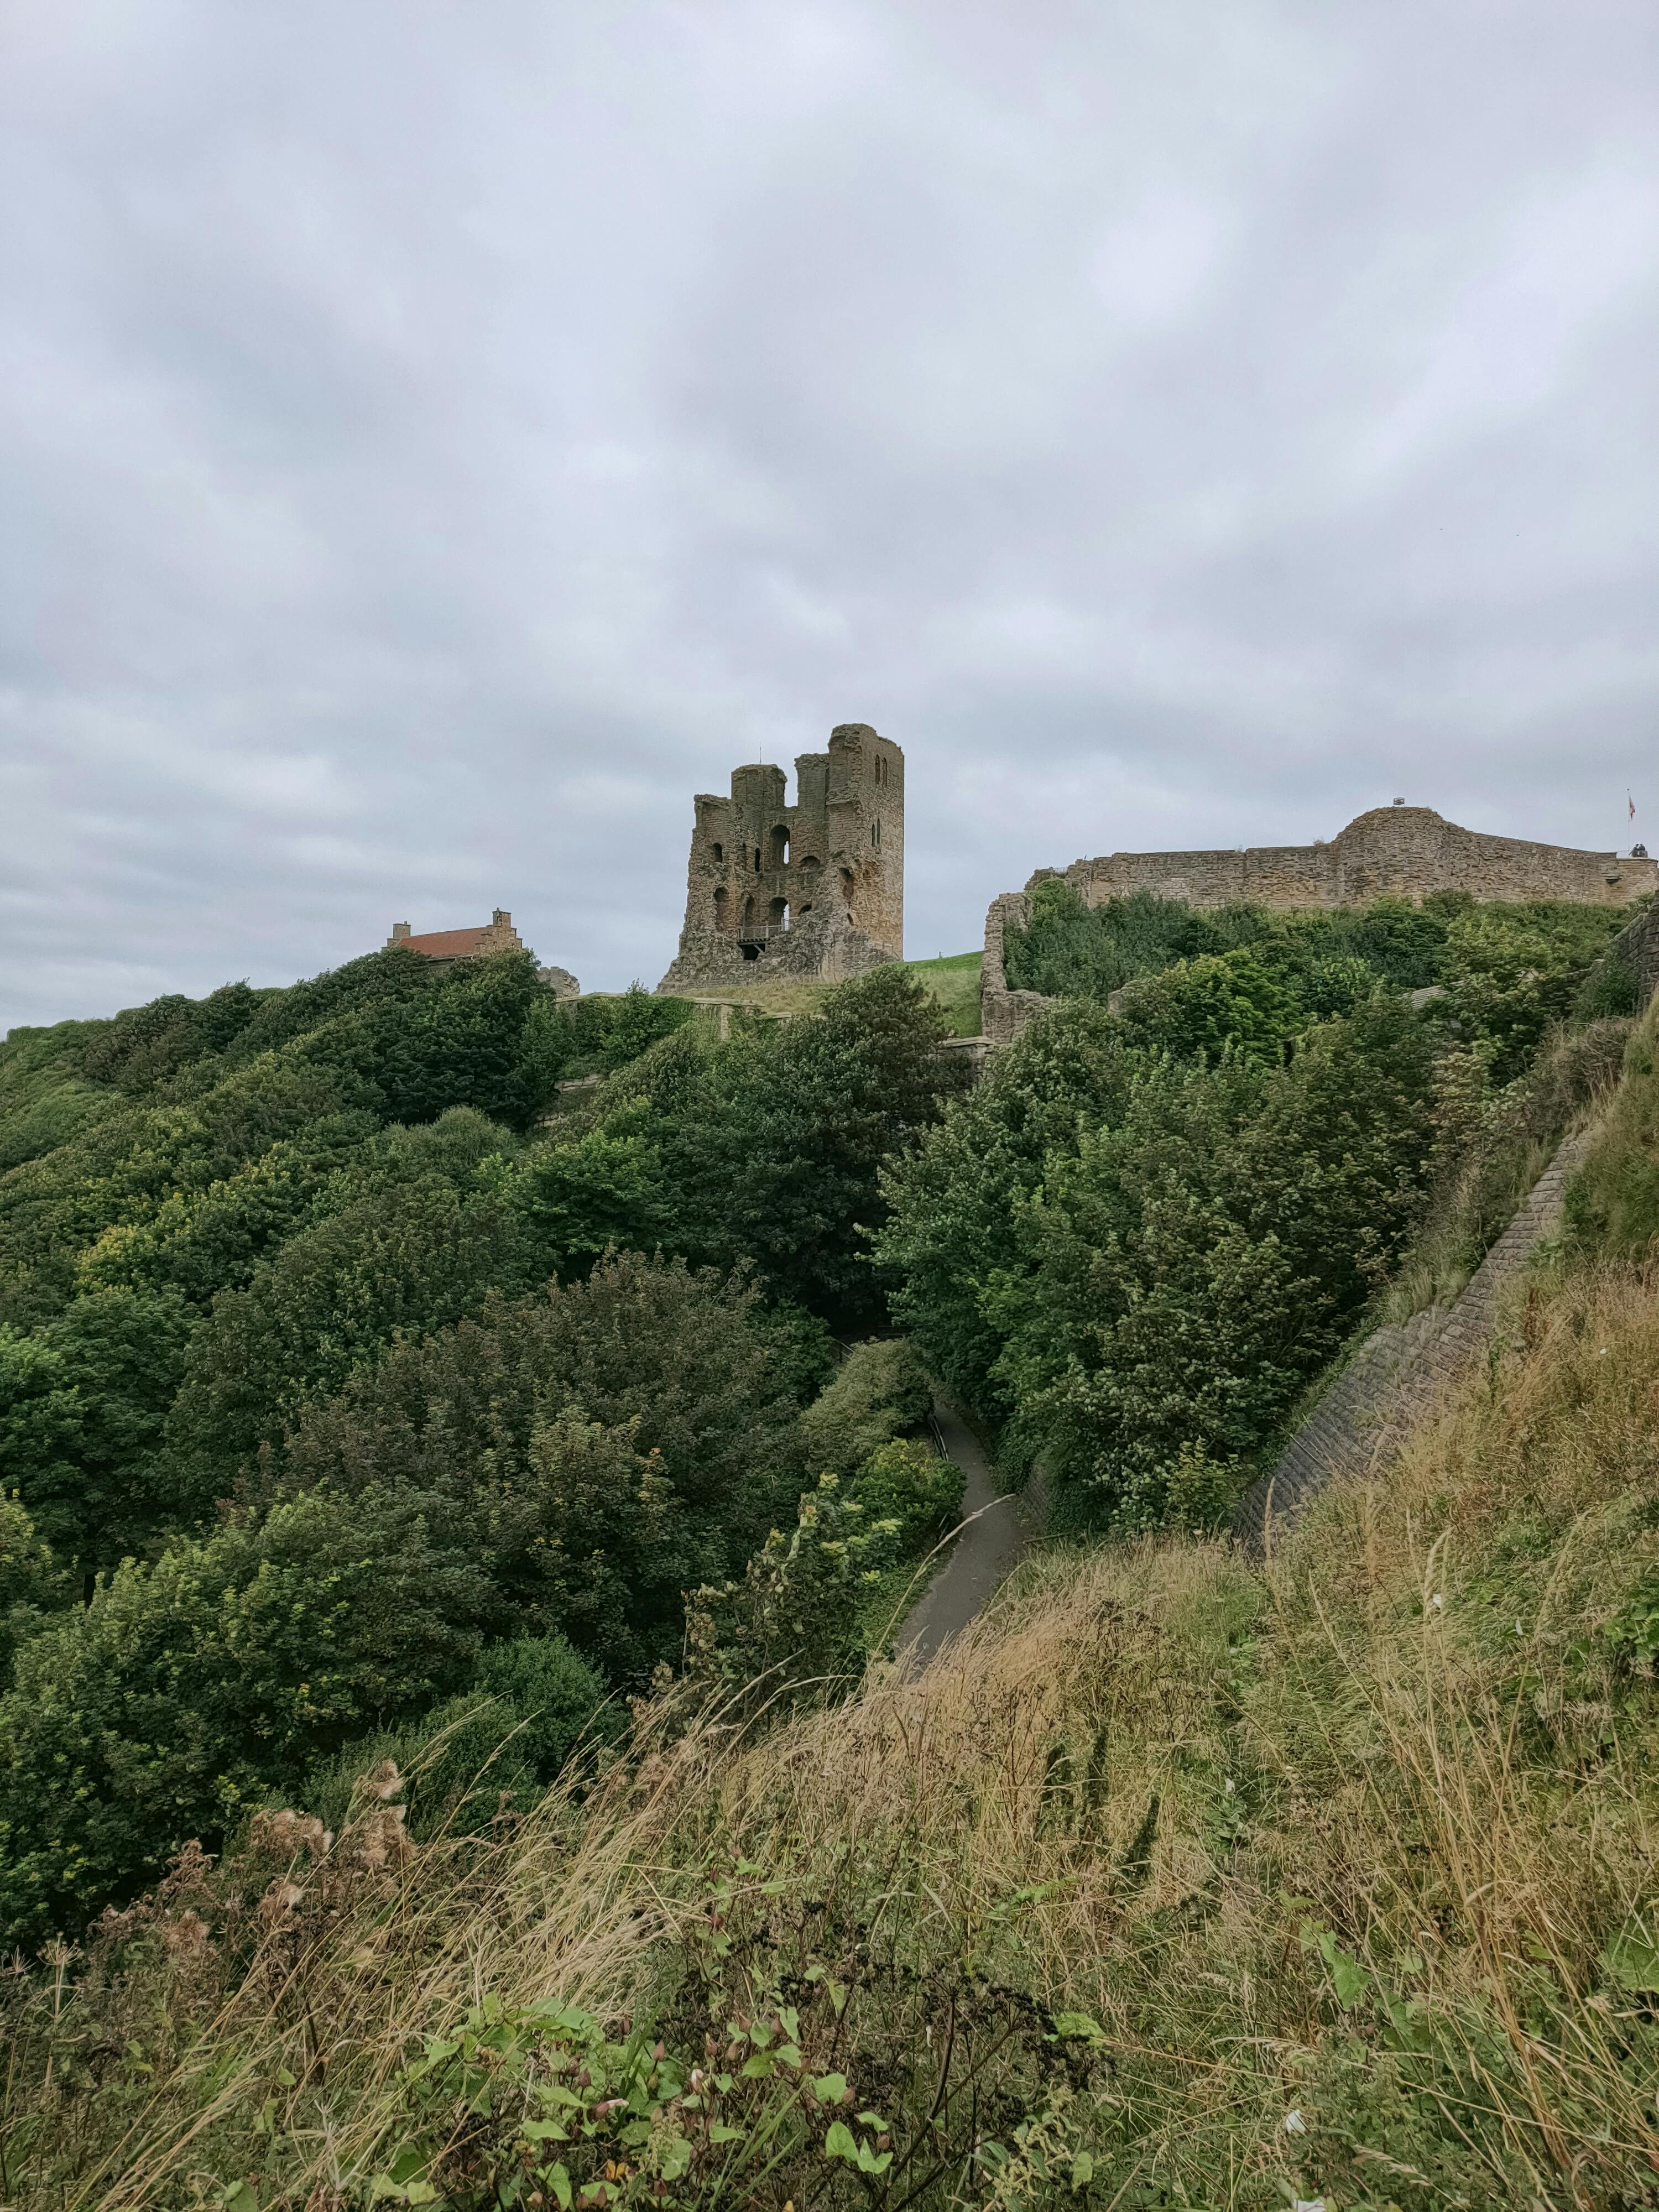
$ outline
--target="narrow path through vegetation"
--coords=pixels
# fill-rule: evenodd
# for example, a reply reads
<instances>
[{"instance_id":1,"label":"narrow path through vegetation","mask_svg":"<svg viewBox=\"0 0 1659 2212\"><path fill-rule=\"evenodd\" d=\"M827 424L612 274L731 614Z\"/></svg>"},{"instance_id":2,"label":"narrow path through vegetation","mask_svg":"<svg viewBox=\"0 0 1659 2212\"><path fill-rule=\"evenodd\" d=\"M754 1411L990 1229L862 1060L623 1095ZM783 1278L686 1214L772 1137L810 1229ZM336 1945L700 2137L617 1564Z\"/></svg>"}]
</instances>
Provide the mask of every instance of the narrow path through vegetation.
<instances>
[{"instance_id":1,"label":"narrow path through vegetation","mask_svg":"<svg viewBox=\"0 0 1659 2212\"><path fill-rule=\"evenodd\" d=\"M943 1449L963 1472L963 1524L952 1537L950 1555L898 1630L896 1644L902 1662L914 1669L926 1664L982 1610L1028 1547L1030 1507L1023 1498L1000 1492L994 1481L983 1449L969 1425L941 1394L935 1394L933 1415Z\"/></svg>"}]
</instances>

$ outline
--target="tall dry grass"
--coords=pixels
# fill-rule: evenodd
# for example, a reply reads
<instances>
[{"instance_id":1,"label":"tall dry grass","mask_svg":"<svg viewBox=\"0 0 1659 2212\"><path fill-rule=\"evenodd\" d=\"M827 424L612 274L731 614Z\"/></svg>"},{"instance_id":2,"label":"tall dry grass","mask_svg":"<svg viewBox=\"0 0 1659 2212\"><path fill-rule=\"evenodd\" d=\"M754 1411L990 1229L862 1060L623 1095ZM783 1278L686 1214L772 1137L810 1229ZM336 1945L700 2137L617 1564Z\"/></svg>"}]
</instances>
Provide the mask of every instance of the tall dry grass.
<instances>
[{"instance_id":1,"label":"tall dry grass","mask_svg":"<svg viewBox=\"0 0 1659 2212\"><path fill-rule=\"evenodd\" d=\"M171 1888L46 1973L14 1976L3 2191L18 2210L231 2202L322 2209L361 2204L409 2125L405 2063L491 1996L510 2009L552 1997L686 2043L779 1990L801 1991L802 2037L880 2100L896 2154L883 2178L828 2170L806 2135L760 2178L738 2166L706 2203L1252 2205L1323 2197L1328 2205L1633 2208L1659 2202L1657 1692L1608 1630L1659 1577L1659 1279L1638 1268L1589 1265L1533 1281L1486 1369L1379 1483L1328 1497L1261 1570L1220 1544L1176 1540L1050 1555L1030 1564L971 1631L917 1678L878 1668L845 1704L740 1720L671 1690L642 1709L628 1753L486 1838L408 1846L391 1802L369 1793L341 1838L269 1820L234 1864L182 1867ZM706 1966L712 1895L728 1951ZM830 1984L845 1992L834 2017L808 1998Z\"/></svg>"}]
</instances>

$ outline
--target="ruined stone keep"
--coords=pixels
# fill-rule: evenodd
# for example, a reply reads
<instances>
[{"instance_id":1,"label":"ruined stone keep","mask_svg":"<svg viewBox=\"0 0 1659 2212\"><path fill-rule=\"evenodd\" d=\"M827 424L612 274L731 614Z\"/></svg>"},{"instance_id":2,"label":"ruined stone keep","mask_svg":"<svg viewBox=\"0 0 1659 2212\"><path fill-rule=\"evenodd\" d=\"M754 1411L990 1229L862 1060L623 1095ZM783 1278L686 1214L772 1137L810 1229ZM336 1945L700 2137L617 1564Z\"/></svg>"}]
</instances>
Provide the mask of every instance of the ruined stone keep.
<instances>
[{"instance_id":1,"label":"ruined stone keep","mask_svg":"<svg viewBox=\"0 0 1659 2212\"><path fill-rule=\"evenodd\" d=\"M1432 809L1396 804L1361 814L1329 842L1302 847L1123 854L1074 861L1062 875L1090 907L1140 890L1204 908L1240 901L1280 910L1359 905L1386 896L1419 900L1437 891L1461 891L1481 902L1552 899L1623 907L1659 889L1659 865L1640 851L1626 856L1485 835L1450 823ZM1004 932L1029 923L1030 892L1062 871L1036 870L1023 891L994 899L988 914L981 980L981 1022L986 1036L1005 1042L1049 1001L1039 994L1007 989L1003 956Z\"/></svg>"},{"instance_id":2,"label":"ruined stone keep","mask_svg":"<svg viewBox=\"0 0 1659 2212\"><path fill-rule=\"evenodd\" d=\"M730 796L697 794L689 865L686 908L678 957L657 988L664 994L696 993L779 978L839 980L902 957L904 759L901 749L866 724L848 724L833 729L827 752L797 757L795 804L787 804L785 772L772 763L738 767L732 775Z\"/></svg>"}]
</instances>

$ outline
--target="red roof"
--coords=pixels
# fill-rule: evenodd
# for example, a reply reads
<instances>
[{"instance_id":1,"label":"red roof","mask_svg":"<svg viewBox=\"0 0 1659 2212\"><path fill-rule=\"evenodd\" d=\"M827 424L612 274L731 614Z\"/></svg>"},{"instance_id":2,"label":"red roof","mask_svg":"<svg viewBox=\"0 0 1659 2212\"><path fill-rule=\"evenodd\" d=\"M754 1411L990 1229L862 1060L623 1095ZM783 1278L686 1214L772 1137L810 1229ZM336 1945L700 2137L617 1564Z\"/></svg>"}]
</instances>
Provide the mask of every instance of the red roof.
<instances>
[{"instance_id":1,"label":"red roof","mask_svg":"<svg viewBox=\"0 0 1659 2212\"><path fill-rule=\"evenodd\" d=\"M468 957L478 954L482 941L489 932L488 926L411 935L399 941L409 949L435 958Z\"/></svg>"}]
</instances>

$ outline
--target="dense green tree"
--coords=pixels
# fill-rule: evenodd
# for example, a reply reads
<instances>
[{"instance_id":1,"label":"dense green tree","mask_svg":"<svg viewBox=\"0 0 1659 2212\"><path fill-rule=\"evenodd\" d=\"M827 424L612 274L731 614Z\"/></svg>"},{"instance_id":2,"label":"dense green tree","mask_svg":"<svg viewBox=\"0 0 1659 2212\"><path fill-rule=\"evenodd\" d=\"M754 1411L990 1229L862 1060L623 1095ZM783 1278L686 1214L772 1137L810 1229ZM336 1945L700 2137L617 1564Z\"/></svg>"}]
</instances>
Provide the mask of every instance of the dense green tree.
<instances>
[{"instance_id":1,"label":"dense green tree","mask_svg":"<svg viewBox=\"0 0 1659 2212\"><path fill-rule=\"evenodd\" d=\"M182 1518L200 1515L228 1490L263 1443L274 1442L308 1400L337 1389L358 1365L374 1360L398 1334L419 1334L450 1324L479 1305L492 1287L525 1288L532 1272L520 1217L489 1182L468 1188L440 1173L428 1173L370 1191L290 1238L244 1289L222 1292L195 1337L168 1426Z\"/></svg>"},{"instance_id":2,"label":"dense green tree","mask_svg":"<svg viewBox=\"0 0 1659 2212\"><path fill-rule=\"evenodd\" d=\"M1205 911L1144 891L1088 907L1072 885L1059 877L1040 882L1031 895L1030 925L1008 931L1005 945L1006 973L1011 988L1037 990L1050 995L1103 999L1137 976L1158 973L1178 961L1218 954L1255 941L1273 929L1273 917L1249 906Z\"/></svg>"},{"instance_id":3,"label":"dense green tree","mask_svg":"<svg viewBox=\"0 0 1659 2212\"><path fill-rule=\"evenodd\" d=\"M254 990L244 981L223 986L199 1001L173 994L119 1014L87 1042L82 1056L82 1071L90 1079L134 1095L150 1090L200 1060L217 1056L248 1029L269 994Z\"/></svg>"},{"instance_id":4,"label":"dense green tree","mask_svg":"<svg viewBox=\"0 0 1659 2212\"><path fill-rule=\"evenodd\" d=\"M41 1535L64 1559L88 1572L141 1546L169 1521L173 1502L161 1474L160 1449L167 1414L184 1371L195 1315L177 1295L113 1287L83 1296L32 1336L0 1327L0 1465L23 1499Z\"/></svg>"},{"instance_id":5,"label":"dense green tree","mask_svg":"<svg viewBox=\"0 0 1659 2212\"><path fill-rule=\"evenodd\" d=\"M634 1093L651 1107L647 1132L660 1157L679 1249L728 1266L751 1260L776 1293L817 1312L849 1321L878 1316L881 1299L863 1231L879 1228L886 1211L879 1182L882 1163L908 1150L966 1081L958 1060L940 1048L948 1032L944 1018L920 985L895 963L837 988L825 997L817 1018L744 1026L724 1047L699 1047L687 1030L642 1059Z\"/></svg>"},{"instance_id":6,"label":"dense green tree","mask_svg":"<svg viewBox=\"0 0 1659 2212\"><path fill-rule=\"evenodd\" d=\"M287 988L262 994L262 1002L247 1024L225 1048L222 1058L229 1066L280 1049L314 1033L337 1018L377 1007L417 1001L443 988L452 971L444 969L422 955L400 945L389 947Z\"/></svg>"},{"instance_id":7,"label":"dense green tree","mask_svg":"<svg viewBox=\"0 0 1659 2212\"><path fill-rule=\"evenodd\" d=\"M920 1347L931 1370L958 1400L992 1421L1006 1417L1010 1407L994 1372L1006 1335L985 1303L989 1285L1017 1277L1027 1265L1018 1227L1018 1201L1040 1186L1051 1154L1074 1152L1083 1132L1112 1124L1122 1113L1137 1065L1124 1044L1121 1025L1097 1005L1078 1000L1040 1018L997 1060L979 1085L955 1103L908 1154L882 1170L887 1218L874 1241L878 1261L895 1287L890 1300L893 1315Z\"/></svg>"},{"instance_id":8,"label":"dense green tree","mask_svg":"<svg viewBox=\"0 0 1659 2212\"><path fill-rule=\"evenodd\" d=\"M323 1209L341 1174L362 1160L379 1125L374 1115L361 1110L324 1115L267 1147L233 1174L200 1188L178 1190L138 1219L124 1221L106 1231L82 1255L76 1267L78 1285L173 1291L204 1308L219 1291L245 1284L258 1262Z\"/></svg>"},{"instance_id":9,"label":"dense green tree","mask_svg":"<svg viewBox=\"0 0 1659 2212\"><path fill-rule=\"evenodd\" d=\"M1479 906L1452 919L1445 955L1446 1011L1467 1033L1489 1040L1494 1047L1493 1078L1503 1084L1519 1075L1548 1030L1569 1018L1590 973L1626 918L1618 910L1541 901L1523 906Z\"/></svg>"},{"instance_id":10,"label":"dense green tree","mask_svg":"<svg viewBox=\"0 0 1659 2212\"><path fill-rule=\"evenodd\" d=\"M932 1401L932 1384L916 1346L902 1338L873 1340L854 1346L835 1375L802 1416L801 1425L812 1474L831 1473L846 1480L880 1448L925 1419Z\"/></svg>"},{"instance_id":11,"label":"dense green tree","mask_svg":"<svg viewBox=\"0 0 1659 2212\"><path fill-rule=\"evenodd\" d=\"M752 1284L622 1254L604 1261L586 1280L528 1299L487 1301L481 1314L421 1341L400 1341L377 1367L359 1370L333 1398L305 1407L281 1453L276 1479L283 1486L401 1486L448 1502L460 1525L489 1526L493 1576L513 1589L515 1605L561 1627L618 1674L670 1655L677 1642L684 1588L735 1571L800 1490L805 1461L796 1401L781 1382Z\"/></svg>"},{"instance_id":12,"label":"dense green tree","mask_svg":"<svg viewBox=\"0 0 1659 2212\"><path fill-rule=\"evenodd\" d=\"M527 1153L514 1177L510 1194L536 1250L545 1257L550 1273L583 1273L600 1254L613 1245L649 1249L674 1239L678 1221L665 1179L660 1151L647 1134L629 1133L625 1108L605 1127L591 1127L571 1139L541 1144Z\"/></svg>"},{"instance_id":13,"label":"dense green tree","mask_svg":"<svg viewBox=\"0 0 1659 2212\"><path fill-rule=\"evenodd\" d=\"M46 1615L69 1606L76 1594L74 1578L61 1567L38 1533L19 1496L0 1493L0 1688L9 1682L15 1649L38 1631Z\"/></svg>"},{"instance_id":14,"label":"dense green tree","mask_svg":"<svg viewBox=\"0 0 1659 2212\"><path fill-rule=\"evenodd\" d=\"M1302 1386L1333 1354L1351 1320L1399 1251L1415 1219L1432 1139L1432 1057L1426 1035L1399 1000L1380 998L1311 1033L1290 1066L1269 1071L1232 1054L1216 1066L1152 1063L1134 1084L1120 1124L1085 1137L1021 1208L1029 1267L992 1290L989 1301L1008 1341L999 1364L1024 1449L1045 1449L1063 1512L1076 1521L1134 1528L1158 1521L1168 1508L1172 1471L1187 1457L1241 1468L1269 1442Z\"/></svg>"},{"instance_id":15,"label":"dense green tree","mask_svg":"<svg viewBox=\"0 0 1659 2212\"><path fill-rule=\"evenodd\" d=\"M349 1499L319 1492L285 1502L257 1526L233 1522L204 1540L179 1539L154 1565L129 1562L100 1586L90 1604L55 1616L19 1648L14 1686L0 1701L0 1941L31 1945L51 1929L78 1926L103 1905L142 1888L192 1836L211 1847L270 1787L295 1782L319 1758L378 1724L422 1709L465 1680L495 1601L475 1562L431 1540L417 1496L366 1490Z\"/></svg>"},{"instance_id":16,"label":"dense green tree","mask_svg":"<svg viewBox=\"0 0 1659 2212\"><path fill-rule=\"evenodd\" d=\"M278 1141L298 1138L314 1124L372 1102L373 1086L347 1072L290 1058L265 1058L241 1067L189 1103L131 1107L84 1129L70 1142L0 1177L0 1317L25 1327L46 1319L76 1292L82 1258L106 1234L143 1223L176 1195L202 1192L232 1178Z\"/></svg>"},{"instance_id":17,"label":"dense green tree","mask_svg":"<svg viewBox=\"0 0 1659 2212\"><path fill-rule=\"evenodd\" d=\"M125 1107L125 1100L86 1080L82 1072L82 1056L88 1041L108 1025L93 1022L64 1022L45 1028L15 1027L0 1040L0 1176L70 1142L88 1126Z\"/></svg>"}]
</instances>

